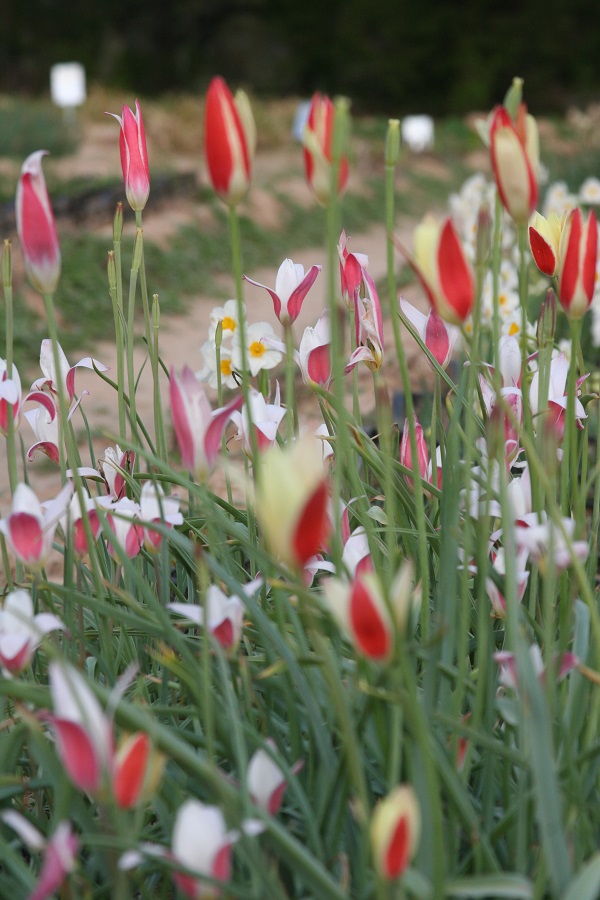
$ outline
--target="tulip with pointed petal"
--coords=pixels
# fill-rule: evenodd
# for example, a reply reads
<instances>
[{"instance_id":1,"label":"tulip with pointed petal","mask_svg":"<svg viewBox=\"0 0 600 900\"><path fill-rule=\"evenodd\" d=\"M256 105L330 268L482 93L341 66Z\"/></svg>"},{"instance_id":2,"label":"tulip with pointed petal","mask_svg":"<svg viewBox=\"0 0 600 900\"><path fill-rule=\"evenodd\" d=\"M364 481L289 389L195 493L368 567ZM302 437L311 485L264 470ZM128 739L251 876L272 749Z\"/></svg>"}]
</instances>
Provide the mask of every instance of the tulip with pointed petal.
<instances>
[{"instance_id":1,"label":"tulip with pointed petal","mask_svg":"<svg viewBox=\"0 0 600 900\"><path fill-rule=\"evenodd\" d=\"M498 192L503 205L516 224L525 225L536 207L538 196L539 140L535 119L527 113L525 105L520 104L515 122L504 106L499 106L494 111L489 134L491 161Z\"/></svg>"},{"instance_id":2,"label":"tulip with pointed petal","mask_svg":"<svg viewBox=\"0 0 600 900\"><path fill-rule=\"evenodd\" d=\"M433 307L432 307L427 317L401 296L399 301L402 312L412 325L419 336L440 367L445 370L449 364L459 332L458 328L448 324L438 315Z\"/></svg>"},{"instance_id":3,"label":"tulip with pointed petal","mask_svg":"<svg viewBox=\"0 0 600 900\"><path fill-rule=\"evenodd\" d=\"M241 600L236 595L228 596L216 585L211 585L208 589L203 606L187 603L172 603L168 604L169 609L200 627L206 627L225 651L230 652L236 650L241 637L244 613L244 607Z\"/></svg>"},{"instance_id":4,"label":"tulip with pointed petal","mask_svg":"<svg viewBox=\"0 0 600 900\"><path fill-rule=\"evenodd\" d=\"M41 164L42 158L48 152L40 149L27 157L22 167L16 195L15 209L17 229L24 259L27 276L34 289L43 294L53 294L57 287L61 270L61 256L54 215L50 202Z\"/></svg>"},{"instance_id":5,"label":"tulip with pointed petal","mask_svg":"<svg viewBox=\"0 0 600 900\"><path fill-rule=\"evenodd\" d=\"M135 105L135 113L127 106L123 107L122 117L115 114L110 113L119 123L121 129L119 142L122 171L127 199L133 211L142 211L146 205L150 190L150 177L144 125L139 103L136 98Z\"/></svg>"},{"instance_id":6,"label":"tulip with pointed petal","mask_svg":"<svg viewBox=\"0 0 600 900\"><path fill-rule=\"evenodd\" d=\"M241 411L234 411L230 417L238 429L236 440L241 441L245 453L251 460L253 453L250 427L250 421L255 432L257 449L260 453L272 446L276 440L278 428L286 412L286 408L281 406L280 399L279 385L277 384L275 399L274 403L268 404L262 394L258 391L251 389L249 394L250 410L250 418L245 405Z\"/></svg>"},{"instance_id":7,"label":"tulip with pointed petal","mask_svg":"<svg viewBox=\"0 0 600 900\"><path fill-rule=\"evenodd\" d=\"M17 833L31 851L45 853L40 874L33 891L28 895L28 900L48 900L59 891L67 875L75 870L79 845L79 840L72 830L71 824L63 820L57 824L50 838L46 839L38 829L24 816L15 810L7 809L0 814L0 818Z\"/></svg>"},{"instance_id":8,"label":"tulip with pointed petal","mask_svg":"<svg viewBox=\"0 0 600 900\"><path fill-rule=\"evenodd\" d=\"M326 310L314 326L308 326L303 333L296 356L305 384L310 387L318 386L327 390L332 379L331 342L331 333L329 315Z\"/></svg>"},{"instance_id":9,"label":"tulip with pointed petal","mask_svg":"<svg viewBox=\"0 0 600 900\"><path fill-rule=\"evenodd\" d=\"M224 80L220 76L212 79L207 92L205 107L205 151L209 177L214 190L229 206L236 206L246 194L250 184L252 164L256 145L256 129L248 98L242 91L238 92L234 98Z\"/></svg>"},{"instance_id":10,"label":"tulip with pointed petal","mask_svg":"<svg viewBox=\"0 0 600 900\"><path fill-rule=\"evenodd\" d=\"M5 535L8 545L20 562L31 569L42 569L50 552L55 531L59 521L63 515L73 491L73 484L68 482L54 499L42 504L29 486L23 483L18 485L13 496L12 510L4 519L0 520L0 531Z\"/></svg>"},{"instance_id":11,"label":"tulip with pointed petal","mask_svg":"<svg viewBox=\"0 0 600 900\"><path fill-rule=\"evenodd\" d=\"M8 674L17 674L29 665L44 635L51 631L64 629L64 623L51 613L39 613L35 616L31 594L24 588L7 593L3 606L0 610L0 665Z\"/></svg>"},{"instance_id":12,"label":"tulip with pointed petal","mask_svg":"<svg viewBox=\"0 0 600 900\"><path fill-rule=\"evenodd\" d=\"M50 339L44 339L41 344L40 357L40 366L44 377L35 380L32 385L32 390L40 391L46 388L51 394L58 395L58 377L62 381L63 389L70 402L74 400L75 389L75 375L78 368L95 369L101 372L107 371L108 367L98 360L91 357L84 357L71 367L59 343L57 347L60 372L57 377L52 343Z\"/></svg>"},{"instance_id":13,"label":"tulip with pointed petal","mask_svg":"<svg viewBox=\"0 0 600 900\"><path fill-rule=\"evenodd\" d=\"M193 900L205 900L219 896L220 890L214 885L202 878L202 875L226 884L231 876L231 860L232 848L241 834L236 830L228 830L221 810L216 806L207 805L195 799L187 799L178 810L173 828L171 849L174 861L192 874L185 872L175 872L174 879L181 892Z\"/></svg>"},{"instance_id":14,"label":"tulip with pointed petal","mask_svg":"<svg viewBox=\"0 0 600 900\"><path fill-rule=\"evenodd\" d=\"M430 216L426 216L414 232L414 256L412 256L397 242L397 246L403 252L421 283L432 306L440 317L451 324L459 325L465 321L471 313L475 302L475 285L473 275L454 225L449 217L440 223Z\"/></svg>"},{"instance_id":15,"label":"tulip with pointed petal","mask_svg":"<svg viewBox=\"0 0 600 900\"><path fill-rule=\"evenodd\" d=\"M276 815L279 811L287 784L286 777L273 758L276 748L274 741L267 739L266 744L270 750L260 748L254 753L249 763L247 771L247 785L249 793L255 804L265 810L271 815ZM303 767L303 761L299 760L292 768L292 774L296 774Z\"/></svg>"},{"instance_id":16,"label":"tulip with pointed petal","mask_svg":"<svg viewBox=\"0 0 600 900\"><path fill-rule=\"evenodd\" d=\"M152 552L156 552L160 546L164 536L161 530L153 527L155 524L170 529L183 523L183 516L179 510L180 501L177 496L167 496L160 485L151 481L146 481L142 489L140 499L140 518L146 523L144 529L144 541L146 549Z\"/></svg>"},{"instance_id":17,"label":"tulip with pointed petal","mask_svg":"<svg viewBox=\"0 0 600 900\"><path fill-rule=\"evenodd\" d=\"M300 313L305 297L315 281L322 267L314 264L305 275L303 265L293 263L292 259L285 259L278 269L274 290L245 276L244 277L250 284L265 289L270 295L273 302L275 314L282 324L292 324Z\"/></svg>"},{"instance_id":18,"label":"tulip with pointed petal","mask_svg":"<svg viewBox=\"0 0 600 900\"><path fill-rule=\"evenodd\" d=\"M243 405L243 396L239 396L226 407L213 411L208 400L204 388L189 367L185 365L179 377L172 368L170 379L170 396L173 424L184 467L190 469L198 478L205 479L215 463L220 449L223 432L233 412Z\"/></svg>"},{"instance_id":19,"label":"tulip with pointed petal","mask_svg":"<svg viewBox=\"0 0 600 900\"><path fill-rule=\"evenodd\" d=\"M363 269L362 274L366 292L362 298L357 291L355 297L355 316L356 348L352 354L345 368L345 373L349 372L357 363L362 361L373 371L379 371L383 363L383 357L384 347L382 311L377 289L373 280L367 271Z\"/></svg>"}]
</instances>

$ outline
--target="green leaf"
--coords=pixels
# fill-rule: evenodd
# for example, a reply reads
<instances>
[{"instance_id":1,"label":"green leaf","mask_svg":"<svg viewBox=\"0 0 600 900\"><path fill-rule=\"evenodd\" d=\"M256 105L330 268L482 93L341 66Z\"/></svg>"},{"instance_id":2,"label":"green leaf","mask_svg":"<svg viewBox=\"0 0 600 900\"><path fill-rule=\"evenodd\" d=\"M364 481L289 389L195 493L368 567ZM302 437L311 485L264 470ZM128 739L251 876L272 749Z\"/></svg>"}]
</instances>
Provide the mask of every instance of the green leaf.
<instances>
[{"instance_id":1,"label":"green leaf","mask_svg":"<svg viewBox=\"0 0 600 900\"><path fill-rule=\"evenodd\" d=\"M518 898L518 900L526 900L533 897L534 888L532 882L523 876L511 873L493 875L483 875L470 878L457 879L449 884L445 890L445 896L460 898L464 900L472 898L487 898L491 897L498 898Z\"/></svg>"},{"instance_id":2,"label":"green leaf","mask_svg":"<svg viewBox=\"0 0 600 900\"><path fill-rule=\"evenodd\" d=\"M585 865L570 883L562 900L596 900L600 895L600 852L597 852Z\"/></svg>"}]
</instances>

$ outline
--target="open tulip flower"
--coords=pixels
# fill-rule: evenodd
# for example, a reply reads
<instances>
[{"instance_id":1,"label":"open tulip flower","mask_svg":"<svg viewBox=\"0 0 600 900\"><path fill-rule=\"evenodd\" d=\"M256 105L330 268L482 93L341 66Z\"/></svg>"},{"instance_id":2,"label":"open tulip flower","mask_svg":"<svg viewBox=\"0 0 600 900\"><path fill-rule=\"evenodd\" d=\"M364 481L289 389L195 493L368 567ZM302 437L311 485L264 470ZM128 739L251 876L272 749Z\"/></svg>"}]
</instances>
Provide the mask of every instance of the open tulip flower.
<instances>
[{"instance_id":1,"label":"open tulip flower","mask_svg":"<svg viewBox=\"0 0 600 900\"><path fill-rule=\"evenodd\" d=\"M40 874L33 890L28 896L28 900L47 900L57 894L67 875L76 869L79 841L68 821L61 821L56 825L50 838L46 838L25 816L13 809L6 809L0 815L1 820L13 829L30 851L43 853L44 857Z\"/></svg>"},{"instance_id":2,"label":"open tulip flower","mask_svg":"<svg viewBox=\"0 0 600 900\"><path fill-rule=\"evenodd\" d=\"M116 500L110 497L98 497L96 501L97 507L105 510L107 514L107 522L111 535L107 547L110 553L116 561L120 561L123 553L129 559L135 558L141 550L145 539L145 529L142 523L141 507L138 503L126 497Z\"/></svg>"},{"instance_id":3,"label":"open tulip flower","mask_svg":"<svg viewBox=\"0 0 600 900\"><path fill-rule=\"evenodd\" d=\"M213 189L228 205L236 206L246 194L251 180L251 171L256 143L256 129L250 105L246 94L240 91L233 97L225 81L220 76L212 79L207 92L205 106L205 149L208 172Z\"/></svg>"},{"instance_id":4,"label":"open tulip flower","mask_svg":"<svg viewBox=\"0 0 600 900\"><path fill-rule=\"evenodd\" d=\"M251 389L249 393L250 417L246 405L239 411L233 411L231 418L238 429L236 439L241 441L245 453L251 460L252 454L251 426L254 430L256 439L256 446L259 452L266 450L274 444L279 426L286 413L286 409L280 405L280 395L279 386L277 382L275 402L271 404L267 403L263 395L258 391Z\"/></svg>"},{"instance_id":5,"label":"open tulip flower","mask_svg":"<svg viewBox=\"0 0 600 900\"><path fill-rule=\"evenodd\" d=\"M122 118L116 114L111 114L119 123L121 129L119 142L121 163L126 194L129 205L135 211L142 211L146 205L150 190L150 177L144 125L139 103L136 98L135 105L135 113L127 106L123 107Z\"/></svg>"},{"instance_id":6,"label":"open tulip flower","mask_svg":"<svg viewBox=\"0 0 600 900\"><path fill-rule=\"evenodd\" d=\"M400 310L412 325L424 344L441 368L445 370L450 362L456 341L459 334L459 329L452 325L447 324L437 313L433 306L427 316L403 298L399 297Z\"/></svg>"},{"instance_id":7,"label":"open tulip flower","mask_svg":"<svg viewBox=\"0 0 600 900\"><path fill-rule=\"evenodd\" d=\"M43 294L54 294L59 280L61 269L61 257L56 224L49 198L41 164L42 158L48 152L40 149L27 157L23 164L16 194L15 209L17 229L24 259L27 276L34 289Z\"/></svg>"},{"instance_id":8,"label":"open tulip flower","mask_svg":"<svg viewBox=\"0 0 600 900\"><path fill-rule=\"evenodd\" d=\"M283 451L276 444L260 456L261 469L256 498L257 517L269 548L284 564L293 568L300 568L322 548L329 534L331 525L328 513L329 497L329 485L324 468L322 450L312 435L306 435L288 445Z\"/></svg>"},{"instance_id":9,"label":"open tulip flower","mask_svg":"<svg viewBox=\"0 0 600 900\"><path fill-rule=\"evenodd\" d=\"M236 595L228 596L216 585L211 585L207 591L203 606L189 603L171 603L167 605L173 612L200 627L206 627L224 650L228 652L236 651L241 637L244 614L244 607L242 601ZM252 581L246 589L250 591L256 588L256 583Z\"/></svg>"},{"instance_id":10,"label":"open tulip flower","mask_svg":"<svg viewBox=\"0 0 600 900\"><path fill-rule=\"evenodd\" d=\"M402 785L397 787L376 805L372 817L370 831L375 868L383 879L387 881L395 880L403 874L416 851L419 842L421 827L421 817L419 803L413 788L408 785Z\"/></svg>"},{"instance_id":11,"label":"open tulip flower","mask_svg":"<svg viewBox=\"0 0 600 900\"><path fill-rule=\"evenodd\" d=\"M535 209L538 198L539 141L537 126L534 118L528 114L525 105L520 104L515 122L504 106L498 106L494 111L490 129L490 149L492 166L499 195L503 205L516 224L525 225Z\"/></svg>"},{"instance_id":12,"label":"open tulip flower","mask_svg":"<svg viewBox=\"0 0 600 900\"><path fill-rule=\"evenodd\" d=\"M546 402L539 396L540 390L539 370L534 373L530 387L529 400L534 421L538 414L543 413L544 424L552 431L559 442L563 441L566 424L566 412L568 404L567 395L567 384L569 364L565 354L561 352L550 361L550 375ZM576 393L573 410L577 428L584 429L583 420L588 417L585 409L579 398L581 394L581 384L589 377L589 373L576 380Z\"/></svg>"},{"instance_id":13,"label":"open tulip flower","mask_svg":"<svg viewBox=\"0 0 600 900\"><path fill-rule=\"evenodd\" d=\"M215 463L220 449L223 432L233 412L243 405L243 395L239 396L224 408L213 411L203 386L189 367L185 365L179 377L172 368L170 379L170 399L173 424L182 459L183 465L190 470L199 478L206 478Z\"/></svg>"},{"instance_id":14,"label":"open tulip flower","mask_svg":"<svg viewBox=\"0 0 600 900\"><path fill-rule=\"evenodd\" d=\"M32 391L42 391L45 387L53 394L58 394L58 379L62 381L63 389L69 401L73 401L75 393L75 375L78 368L95 369L101 372L107 371L108 367L98 360L91 357L84 357L71 367L59 343L58 350L60 373L56 373L52 343L50 339L44 339L41 344L40 357L40 366L44 377L35 380L32 385Z\"/></svg>"},{"instance_id":15,"label":"open tulip flower","mask_svg":"<svg viewBox=\"0 0 600 900\"><path fill-rule=\"evenodd\" d=\"M152 526L157 525L168 528L172 528L183 524L183 516L179 510L180 502L178 496L166 496L160 484L150 481L146 481L143 486L140 497L140 517L144 522L144 543L147 550L155 553L159 548L163 539L163 532Z\"/></svg>"},{"instance_id":16,"label":"open tulip flower","mask_svg":"<svg viewBox=\"0 0 600 900\"><path fill-rule=\"evenodd\" d=\"M122 451L118 445L106 449L104 457L100 462L101 473L107 492L113 499L118 500L122 498L126 494L127 482L125 474L132 475L135 461L135 451Z\"/></svg>"},{"instance_id":17,"label":"open tulip flower","mask_svg":"<svg viewBox=\"0 0 600 900\"><path fill-rule=\"evenodd\" d=\"M401 245L397 244L406 257L422 285L432 306L440 317L451 324L460 325L468 318L472 311L475 300L475 285L472 271L453 223L449 217L440 223L431 216L426 216L414 232L414 256L410 255Z\"/></svg>"},{"instance_id":18,"label":"open tulip flower","mask_svg":"<svg viewBox=\"0 0 600 900\"><path fill-rule=\"evenodd\" d=\"M23 398L20 378L16 366L12 365L12 376L9 377L5 360L0 359L0 434L8 436L8 413L10 408L12 412L13 423L16 430L18 427L25 403L32 401L39 403L44 407L48 416L54 416L56 409L54 400L47 394L39 390L33 390Z\"/></svg>"},{"instance_id":19,"label":"open tulip flower","mask_svg":"<svg viewBox=\"0 0 600 900\"><path fill-rule=\"evenodd\" d=\"M306 179L318 202L326 207L329 201L332 185L333 139L335 108L330 97L315 92L312 99L303 138ZM337 190L340 195L344 192L348 178L348 162L346 157L342 156L339 166Z\"/></svg>"},{"instance_id":20,"label":"open tulip flower","mask_svg":"<svg viewBox=\"0 0 600 900\"><path fill-rule=\"evenodd\" d=\"M8 545L20 562L31 569L42 569L49 554L56 528L65 511L73 491L73 484L69 481L54 499L42 504L33 490L24 483L18 485L13 496L12 509L8 516L0 520L0 531L5 535Z\"/></svg>"},{"instance_id":21,"label":"open tulip flower","mask_svg":"<svg viewBox=\"0 0 600 900\"><path fill-rule=\"evenodd\" d=\"M290 259L285 259L278 269L274 290L245 276L244 277L250 284L265 289L270 295L273 302L275 314L281 323L285 325L293 323L299 315L305 298L322 268L320 265L313 265L305 275L303 265L295 263Z\"/></svg>"},{"instance_id":22,"label":"open tulip flower","mask_svg":"<svg viewBox=\"0 0 600 900\"><path fill-rule=\"evenodd\" d=\"M39 613L35 616L31 595L28 590L20 589L9 592L0 611L0 665L6 674L17 674L29 665L44 635L54 630L64 629L64 624L59 618L49 613Z\"/></svg>"}]
</instances>

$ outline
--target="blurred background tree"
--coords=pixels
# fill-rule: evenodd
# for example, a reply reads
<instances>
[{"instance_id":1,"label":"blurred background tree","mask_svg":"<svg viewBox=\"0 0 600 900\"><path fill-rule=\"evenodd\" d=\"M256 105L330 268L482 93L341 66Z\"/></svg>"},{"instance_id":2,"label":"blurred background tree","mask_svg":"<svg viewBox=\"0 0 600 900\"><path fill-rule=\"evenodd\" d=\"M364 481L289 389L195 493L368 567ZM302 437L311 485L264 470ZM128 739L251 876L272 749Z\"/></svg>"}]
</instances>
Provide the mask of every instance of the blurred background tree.
<instances>
[{"instance_id":1,"label":"blurred background tree","mask_svg":"<svg viewBox=\"0 0 600 900\"><path fill-rule=\"evenodd\" d=\"M367 105L371 111L392 115L423 112L439 115L488 108L501 99L514 74L525 78L527 100L537 113L562 112L571 104L587 104L600 95L600 29L596 27L591 0L503 0L463 0L460 6L439 0L327 0L177 0L172 5L160 0L104 0L100 3L70 3L67 8L63 0L4 0L0 38L0 93L23 92L38 94L48 91L48 70L53 63L74 60L84 64L89 81L148 95L169 91L203 91L210 77L216 73L265 97L287 94L307 96L316 89L349 95L358 110Z\"/></svg>"}]
</instances>

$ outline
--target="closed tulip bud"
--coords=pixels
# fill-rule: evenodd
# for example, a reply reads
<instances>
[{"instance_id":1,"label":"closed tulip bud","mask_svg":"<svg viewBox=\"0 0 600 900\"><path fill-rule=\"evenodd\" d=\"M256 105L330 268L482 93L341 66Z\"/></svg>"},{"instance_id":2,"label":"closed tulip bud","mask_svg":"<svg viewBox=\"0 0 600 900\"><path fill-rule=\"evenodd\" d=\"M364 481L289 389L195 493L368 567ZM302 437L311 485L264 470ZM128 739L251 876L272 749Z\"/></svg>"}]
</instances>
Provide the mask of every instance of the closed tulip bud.
<instances>
[{"instance_id":1,"label":"closed tulip bud","mask_svg":"<svg viewBox=\"0 0 600 900\"><path fill-rule=\"evenodd\" d=\"M580 319L590 306L594 295L598 249L598 231L597 222L594 212L590 211L587 221L583 221L580 209L575 207L567 216L561 235L557 275L559 282L559 299L567 316L572 319Z\"/></svg>"},{"instance_id":2,"label":"closed tulip bud","mask_svg":"<svg viewBox=\"0 0 600 900\"><path fill-rule=\"evenodd\" d=\"M113 241L118 244L121 241L123 228L123 205L121 201L117 201L113 224Z\"/></svg>"},{"instance_id":3,"label":"closed tulip bud","mask_svg":"<svg viewBox=\"0 0 600 900\"><path fill-rule=\"evenodd\" d=\"M336 109L330 98L316 92L312 99L303 138L306 179L318 202L325 207L329 203L332 185L332 166L334 162L333 145ZM348 178L348 162L346 156L342 154L339 163L337 190L340 195L344 192Z\"/></svg>"},{"instance_id":4,"label":"closed tulip bud","mask_svg":"<svg viewBox=\"0 0 600 900\"><path fill-rule=\"evenodd\" d=\"M403 247L399 245L419 279L432 305L440 317L453 324L458 325L465 321L471 313L475 299L475 287L473 275L457 233L451 219L447 217L442 223L427 215L415 231L414 240L414 257L411 257Z\"/></svg>"},{"instance_id":5,"label":"closed tulip bud","mask_svg":"<svg viewBox=\"0 0 600 900\"><path fill-rule=\"evenodd\" d=\"M383 594L383 590L379 577L368 568L358 568L352 582L337 578L330 578L324 583L323 590L328 607L357 650L362 656L379 663L388 662L393 654L394 646L394 624Z\"/></svg>"},{"instance_id":6,"label":"closed tulip bud","mask_svg":"<svg viewBox=\"0 0 600 900\"><path fill-rule=\"evenodd\" d=\"M142 115L137 98L135 104L136 110L135 114L127 105L123 107L122 117L115 114L110 114L120 123L120 151L121 163L127 199L133 211L142 211L147 203L150 190L149 166L146 145L145 132Z\"/></svg>"},{"instance_id":7,"label":"closed tulip bud","mask_svg":"<svg viewBox=\"0 0 600 900\"><path fill-rule=\"evenodd\" d=\"M490 131L490 147L492 167L501 202L516 224L525 225L537 205L538 193L539 139L535 119L527 113L525 105L521 103L514 122L504 105L497 107L494 113Z\"/></svg>"},{"instance_id":8,"label":"closed tulip bud","mask_svg":"<svg viewBox=\"0 0 600 900\"><path fill-rule=\"evenodd\" d=\"M416 795L412 787L408 785L402 785L397 787L377 804L373 813L370 830L372 849L375 867L380 876L387 881L395 880L403 874L416 851L420 835L421 821L420 809Z\"/></svg>"},{"instance_id":9,"label":"closed tulip bud","mask_svg":"<svg viewBox=\"0 0 600 900\"><path fill-rule=\"evenodd\" d=\"M207 92L205 107L205 150L208 173L213 189L228 205L235 206L243 199L250 185L252 165L256 142L256 129L248 98L243 92L238 92L234 98L224 80L219 77L212 79Z\"/></svg>"},{"instance_id":10,"label":"closed tulip bud","mask_svg":"<svg viewBox=\"0 0 600 900\"><path fill-rule=\"evenodd\" d=\"M11 244L10 240L6 239L4 241L4 247L2 259L2 280L4 289L10 289L12 285L12 257Z\"/></svg>"},{"instance_id":11,"label":"closed tulip bud","mask_svg":"<svg viewBox=\"0 0 600 900\"><path fill-rule=\"evenodd\" d=\"M117 272L114 251L108 251L107 271L108 281L110 291L116 291L117 287Z\"/></svg>"},{"instance_id":12,"label":"closed tulip bud","mask_svg":"<svg viewBox=\"0 0 600 900\"><path fill-rule=\"evenodd\" d=\"M151 741L148 735L140 731L126 737L121 743L114 757L113 766L113 790L116 803L121 809L130 809L137 805L141 800L151 798L161 778L166 760L162 755L153 750Z\"/></svg>"},{"instance_id":13,"label":"closed tulip bud","mask_svg":"<svg viewBox=\"0 0 600 900\"><path fill-rule=\"evenodd\" d=\"M55 219L51 206L41 165L41 160L48 151L40 150L29 155L23 164L17 188L15 209L17 228L28 278L34 289L43 294L53 294L57 286L61 270L61 258Z\"/></svg>"},{"instance_id":14,"label":"closed tulip bud","mask_svg":"<svg viewBox=\"0 0 600 900\"><path fill-rule=\"evenodd\" d=\"M321 549L327 538L331 527L328 511L329 495L328 483L323 464L321 448L311 435L300 439L281 451L276 444L260 456L261 471L257 489L256 504L257 516L270 550L285 564L293 568L300 568Z\"/></svg>"},{"instance_id":15,"label":"closed tulip bud","mask_svg":"<svg viewBox=\"0 0 600 900\"><path fill-rule=\"evenodd\" d=\"M532 218L529 227L529 242L533 258L539 270L544 274L550 277L555 275L558 267L560 242L564 221L559 218L556 213L551 212L547 219L540 214L536 212Z\"/></svg>"},{"instance_id":16,"label":"closed tulip bud","mask_svg":"<svg viewBox=\"0 0 600 900\"><path fill-rule=\"evenodd\" d=\"M400 121L397 119L389 119L386 137L385 160L386 166L396 166L400 153Z\"/></svg>"}]
</instances>

